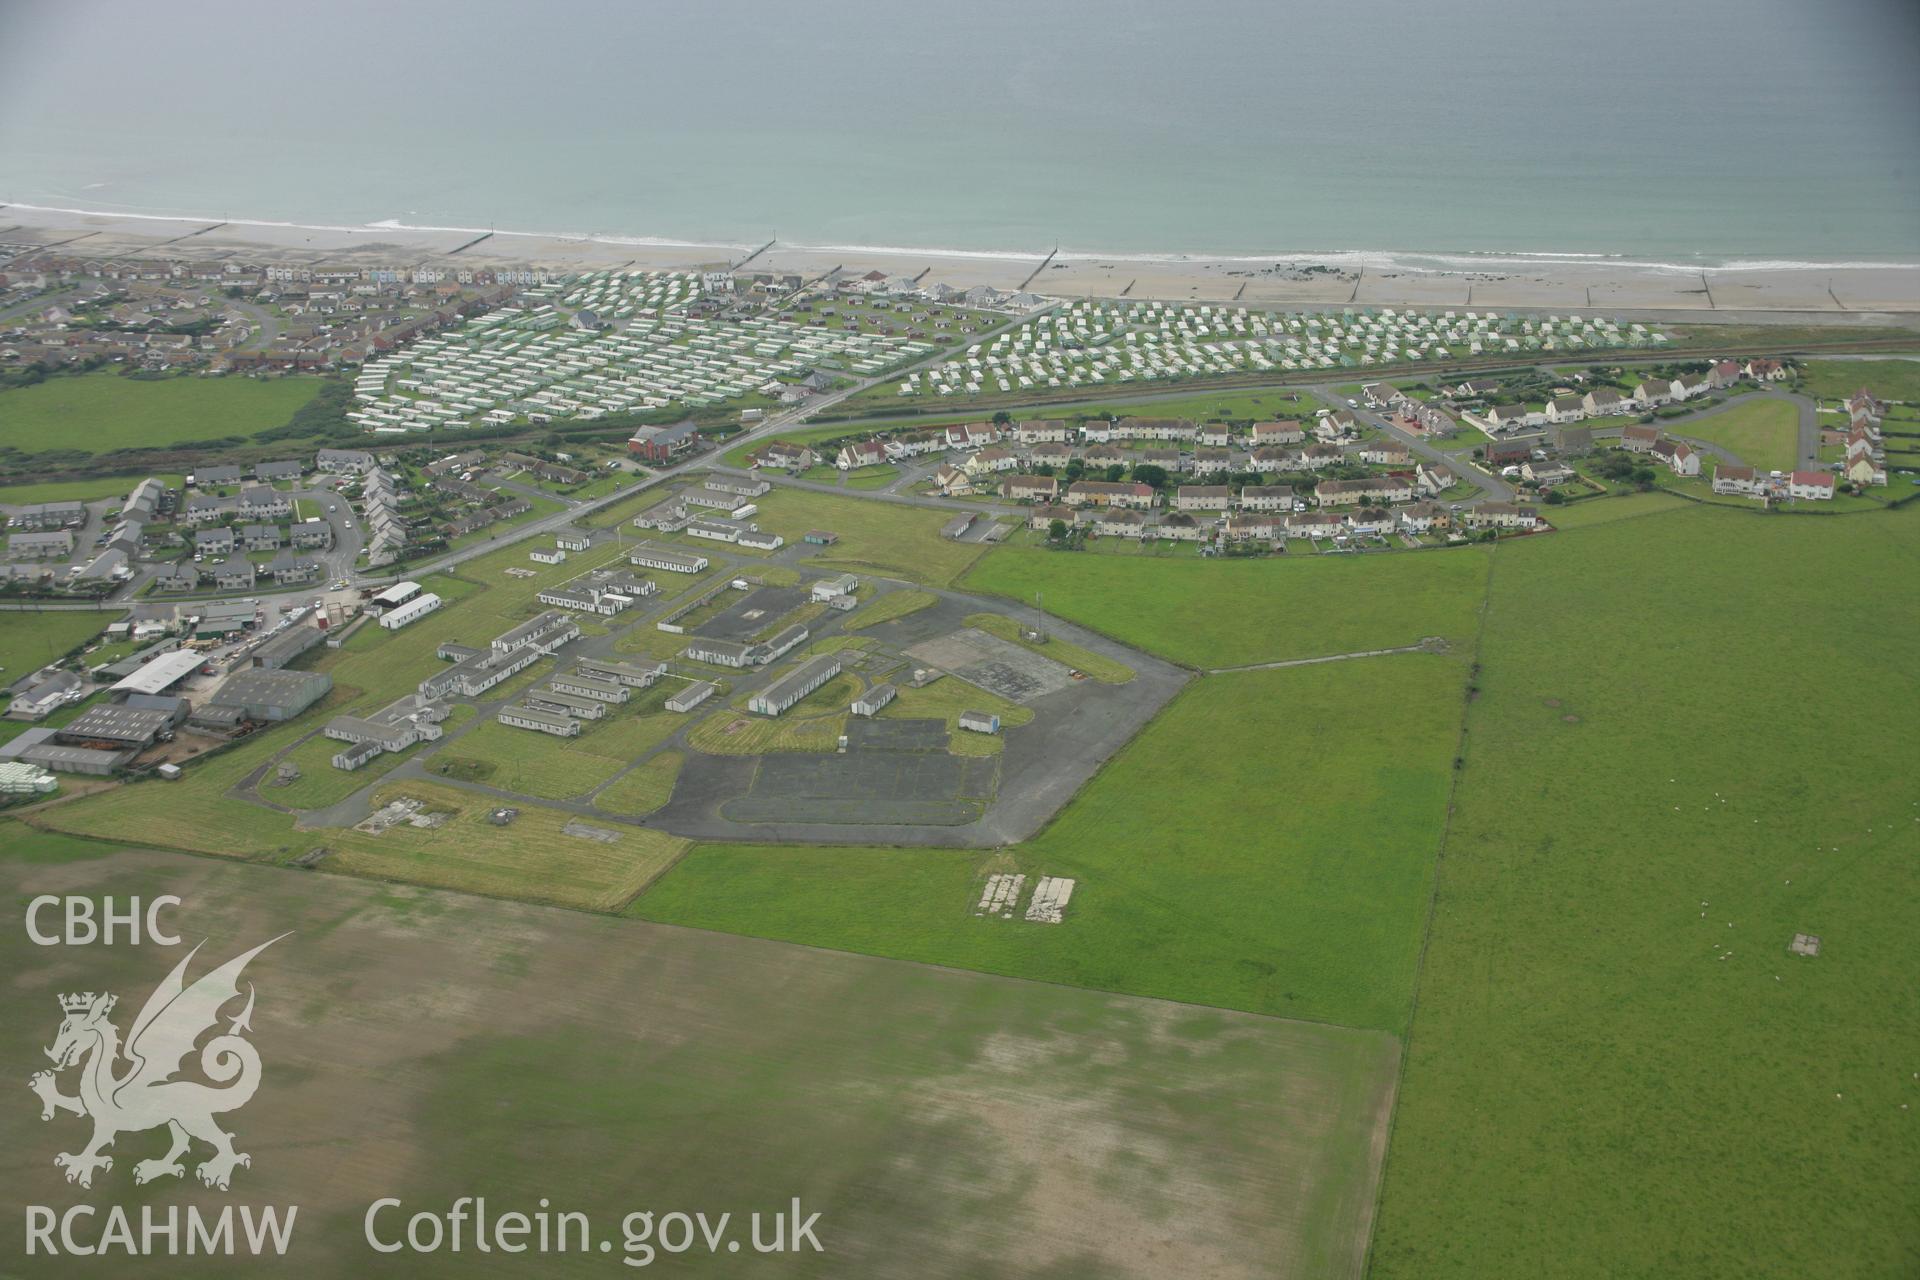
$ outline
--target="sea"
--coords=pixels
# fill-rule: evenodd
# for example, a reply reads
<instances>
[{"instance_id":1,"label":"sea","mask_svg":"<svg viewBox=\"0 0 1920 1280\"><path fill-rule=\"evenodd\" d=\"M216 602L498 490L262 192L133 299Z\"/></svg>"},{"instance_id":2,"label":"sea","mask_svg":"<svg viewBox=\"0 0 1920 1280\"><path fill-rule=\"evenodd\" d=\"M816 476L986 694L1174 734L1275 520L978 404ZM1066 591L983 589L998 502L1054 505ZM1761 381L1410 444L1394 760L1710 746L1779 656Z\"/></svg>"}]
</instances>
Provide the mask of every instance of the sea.
<instances>
[{"instance_id":1,"label":"sea","mask_svg":"<svg viewBox=\"0 0 1920 1280\"><path fill-rule=\"evenodd\" d=\"M734 243L1159 256L1369 253L1435 258L1612 258L1688 265L1920 261L1920 2L1905 0L974 0L967 3L593 0L335 0L322 6L220 0L0 0L0 201L77 210L330 225L448 227Z\"/></svg>"}]
</instances>

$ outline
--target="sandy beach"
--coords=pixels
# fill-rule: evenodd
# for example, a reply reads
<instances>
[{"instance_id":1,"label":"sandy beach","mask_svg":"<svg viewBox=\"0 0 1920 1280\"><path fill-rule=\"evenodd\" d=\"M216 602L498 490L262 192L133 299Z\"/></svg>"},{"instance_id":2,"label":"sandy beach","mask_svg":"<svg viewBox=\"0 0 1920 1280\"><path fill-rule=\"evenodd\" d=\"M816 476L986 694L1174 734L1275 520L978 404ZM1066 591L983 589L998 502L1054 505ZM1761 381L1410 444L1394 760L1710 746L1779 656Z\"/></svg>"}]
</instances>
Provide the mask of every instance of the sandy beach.
<instances>
[{"instance_id":1,"label":"sandy beach","mask_svg":"<svg viewBox=\"0 0 1920 1280\"><path fill-rule=\"evenodd\" d=\"M569 236L467 228L356 227L161 218L0 204L0 244L44 246L87 257L359 265L515 265L561 270L733 268L819 276L839 266L922 278L923 283L1022 289L1057 297L1119 297L1258 305L1591 310L1626 316L1713 318L1729 321L1804 319L1877 325L1920 315L1920 263L1738 263L1706 269L1606 259L1341 253L1262 257L981 253L881 247L683 243L638 236Z\"/></svg>"}]
</instances>

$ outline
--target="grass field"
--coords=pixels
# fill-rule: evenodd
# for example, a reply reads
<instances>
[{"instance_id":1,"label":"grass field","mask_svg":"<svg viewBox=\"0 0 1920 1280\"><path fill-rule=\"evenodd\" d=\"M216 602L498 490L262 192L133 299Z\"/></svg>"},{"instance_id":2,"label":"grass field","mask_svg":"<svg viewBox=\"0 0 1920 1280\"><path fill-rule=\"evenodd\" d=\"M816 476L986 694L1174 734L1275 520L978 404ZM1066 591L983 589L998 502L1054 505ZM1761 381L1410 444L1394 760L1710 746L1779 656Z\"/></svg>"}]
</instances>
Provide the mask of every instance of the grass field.
<instances>
[{"instance_id":1,"label":"grass field","mask_svg":"<svg viewBox=\"0 0 1920 1280\"><path fill-rule=\"evenodd\" d=\"M632 906L632 913L651 919L1231 1008L1397 1031L1404 1023L1460 719L1464 661L1452 657L1399 656L1202 679L1178 698L1035 839L1005 852L701 845ZM1002 869L1077 878L1070 920L1056 928L973 917L983 872Z\"/></svg>"},{"instance_id":2,"label":"grass field","mask_svg":"<svg viewBox=\"0 0 1920 1280\"><path fill-rule=\"evenodd\" d=\"M1004 547L988 554L966 577L963 586L1030 604L1039 592L1048 611L1147 651L1196 667L1233 666L1410 644L1437 634L1459 642L1472 636L1488 570L1485 551L1469 549L1397 555L1218 560L1115 557Z\"/></svg>"},{"instance_id":3,"label":"grass field","mask_svg":"<svg viewBox=\"0 0 1920 1280\"><path fill-rule=\"evenodd\" d=\"M89 501L108 498L124 498L148 473L106 476L89 479L0 486L0 503L23 504L62 501ZM174 473L156 475L167 487L178 488L185 482L182 475Z\"/></svg>"},{"instance_id":4,"label":"grass field","mask_svg":"<svg viewBox=\"0 0 1920 1280\"><path fill-rule=\"evenodd\" d=\"M1183 1272L1231 1280L1275 1274L1358 1277L1398 1049L1387 1035L1165 1004L409 888L35 837L0 839L0 876L14 907L33 894L180 896L180 931L210 941L192 973L283 933L246 971L258 994L250 1034L265 1063L259 1095L226 1120L252 1158L231 1192L243 1203L301 1206L286 1264L291 1274L319 1277L623 1274L621 1218L636 1209L733 1214L732 1235L747 1237L746 1214L783 1209L800 1196L824 1249L739 1265L700 1254L652 1259L664 1273L790 1276L1162 1276L1171 1257ZM0 942L0 1018L17 1031L22 1072L60 1022L57 991L116 991L122 1029L185 947L36 948L16 926ZM613 1250L506 1257L464 1251L384 1255L367 1248L362 1221L375 1199L397 1197L407 1214L478 1193L494 1214L539 1206L584 1212ZM86 1131L72 1115L43 1123L27 1098L0 1116L0 1173L14 1200L66 1206L76 1195L51 1160ZM227 1197L166 1184L135 1192L131 1164L164 1149L162 1134L125 1133L90 1194L104 1203L196 1200L204 1210ZM261 1263L245 1258L195 1257L193 1275L256 1275ZM18 1276L72 1274L71 1260L26 1257L20 1249L8 1266ZM179 1274L176 1264L121 1259L115 1276Z\"/></svg>"},{"instance_id":5,"label":"grass field","mask_svg":"<svg viewBox=\"0 0 1920 1280\"><path fill-rule=\"evenodd\" d=\"M940 586L950 586L981 554L981 545L951 541L940 536L940 529L952 518L948 513L898 503L778 487L759 500L760 512L755 518L762 528L781 534L789 543L799 543L808 530L820 529L835 532L840 541L822 549L807 562L812 566L873 573Z\"/></svg>"},{"instance_id":6,"label":"grass field","mask_svg":"<svg viewBox=\"0 0 1920 1280\"><path fill-rule=\"evenodd\" d=\"M1920 404L1920 361L1896 359L1847 361L1811 359L1803 362L1804 387L1807 393L1827 401L1844 400L1864 388L1879 399L1901 401L1909 405Z\"/></svg>"},{"instance_id":7,"label":"grass field","mask_svg":"<svg viewBox=\"0 0 1920 1280\"><path fill-rule=\"evenodd\" d=\"M1678 424L1673 427L1674 434L1719 445L1731 451L1745 463L1759 469L1789 471L1796 466L1798 451L1798 408L1791 401L1749 398L1724 411L1699 420Z\"/></svg>"},{"instance_id":8,"label":"grass field","mask_svg":"<svg viewBox=\"0 0 1920 1280\"><path fill-rule=\"evenodd\" d=\"M597 793L594 798L594 806L609 812L633 817L645 816L664 806L670 799L683 762L683 755L673 751L663 751L642 762Z\"/></svg>"},{"instance_id":9,"label":"grass field","mask_svg":"<svg viewBox=\"0 0 1920 1280\"><path fill-rule=\"evenodd\" d=\"M102 632L109 624L123 616L123 610L111 609L103 611L82 610L60 611L0 611L0 688L53 661Z\"/></svg>"},{"instance_id":10,"label":"grass field","mask_svg":"<svg viewBox=\"0 0 1920 1280\"><path fill-rule=\"evenodd\" d=\"M1457 809L1446 846L1371 1272L1382 1277L1531 1275L1886 1276L1915 1271L1920 1136L1906 1107L1915 1101L1914 903L1920 900L1920 830L1909 770L1887 767L1912 756L1907 718L1886 709L1920 705L1920 604L1888 583L1920 581L1920 510L1824 519L1762 520L1694 507L1500 549ZM1819 584L1812 616L1781 604L1786 582ZM1797 931L1823 937L1818 959L1786 953Z\"/></svg>"},{"instance_id":11,"label":"grass field","mask_svg":"<svg viewBox=\"0 0 1920 1280\"><path fill-rule=\"evenodd\" d=\"M662 709L671 690L664 684L637 693L629 704L612 707L609 716L597 721L583 721L579 737L565 738L509 726L492 718L445 747L428 767L447 776L546 799L566 799L582 795L610 780L639 754L659 744L684 724L684 718ZM539 680L552 674L542 669Z\"/></svg>"},{"instance_id":12,"label":"grass field","mask_svg":"<svg viewBox=\"0 0 1920 1280\"><path fill-rule=\"evenodd\" d=\"M930 607L938 602L938 597L929 592L904 589L893 591L862 605L843 622L842 629L846 631L857 631L892 621Z\"/></svg>"},{"instance_id":13,"label":"grass field","mask_svg":"<svg viewBox=\"0 0 1920 1280\"><path fill-rule=\"evenodd\" d=\"M137 380L107 373L51 378L35 385L0 392L0 445L31 453L54 449L75 449L99 453L121 449L164 446L232 435L248 436L285 423L319 391L319 378L293 377L264 380L238 377Z\"/></svg>"},{"instance_id":14,"label":"grass field","mask_svg":"<svg viewBox=\"0 0 1920 1280\"><path fill-rule=\"evenodd\" d=\"M255 790L266 801L296 809L307 810L328 806L377 781L396 766L420 754L425 744L418 744L401 752L384 752L352 772L333 767L331 759L347 745L317 733L282 757L300 770L301 777L286 785L275 784L275 770L270 768ZM471 718L474 708L457 705L443 727L449 732Z\"/></svg>"}]
</instances>

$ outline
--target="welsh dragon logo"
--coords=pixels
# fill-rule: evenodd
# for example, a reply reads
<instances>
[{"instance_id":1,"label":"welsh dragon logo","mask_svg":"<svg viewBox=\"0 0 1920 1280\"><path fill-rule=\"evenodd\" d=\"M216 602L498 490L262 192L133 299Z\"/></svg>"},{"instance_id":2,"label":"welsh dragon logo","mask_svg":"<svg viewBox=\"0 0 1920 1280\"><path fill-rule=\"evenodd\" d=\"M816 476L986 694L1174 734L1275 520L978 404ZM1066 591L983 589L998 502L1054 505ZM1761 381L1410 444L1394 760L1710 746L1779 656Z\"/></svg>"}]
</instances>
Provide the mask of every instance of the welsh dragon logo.
<instances>
[{"instance_id":1,"label":"welsh dragon logo","mask_svg":"<svg viewBox=\"0 0 1920 1280\"><path fill-rule=\"evenodd\" d=\"M112 1170L113 1158L103 1153L121 1135L166 1126L172 1146L163 1156L134 1164L135 1183L184 1175L182 1160L196 1140L213 1147L213 1156L197 1166L196 1176L207 1186L227 1190L235 1168L252 1163L213 1118L240 1109L255 1095L262 1074L258 1051L242 1034L249 1031L254 1002L253 985L247 985L245 1006L199 1049L199 1070L213 1085L178 1077L203 1034L218 1027L222 1008L240 996L239 979L247 964L278 937L238 956L187 986L183 977L199 946L187 955L147 999L123 1042L110 1016L118 997L90 992L60 996L63 1017L54 1044L44 1051L55 1065L32 1076L28 1084L41 1100L43 1121L62 1111L93 1119L93 1136L81 1151L54 1157L68 1181L89 1188L96 1171ZM60 1093L56 1073L79 1067L78 1096Z\"/></svg>"}]
</instances>

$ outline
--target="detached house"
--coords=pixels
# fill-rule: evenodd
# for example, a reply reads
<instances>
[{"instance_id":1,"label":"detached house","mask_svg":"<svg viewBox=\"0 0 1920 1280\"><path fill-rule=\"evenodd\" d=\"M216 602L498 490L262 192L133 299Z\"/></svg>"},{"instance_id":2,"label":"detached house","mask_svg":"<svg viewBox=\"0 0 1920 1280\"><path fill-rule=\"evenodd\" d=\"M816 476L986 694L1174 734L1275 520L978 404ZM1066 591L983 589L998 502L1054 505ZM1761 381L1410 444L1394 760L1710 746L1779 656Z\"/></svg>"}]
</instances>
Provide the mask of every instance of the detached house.
<instances>
[{"instance_id":1,"label":"detached house","mask_svg":"<svg viewBox=\"0 0 1920 1280\"><path fill-rule=\"evenodd\" d=\"M956 467L943 463L932 475L931 482L936 492L943 496L963 496L971 494L973 490L971 479L965 472Z\"/></svg>"},{"instance_id":2,"label":"detached house","mask_svg":"<svg viewBox=\"0 0 1920 1280\"><path fill-rule=\"evenodd\" d=\"M1666 464L1676 476L1698 476L1701 472L1701 458L1699 452L1683 441L1664 438L1655 444L1652 454Z\"/></svg>"},{"instance_id":3,"label":"detached house","mask_svg":"<svg viewBox=\"0 0 1920 1280\"><path fill-rule=\"evenodd\" d=\"M1754 467L1717 463L1712 480L1712 490L1717 494L1751 496L1761 491Z\"/></svg>"},{"instance_id":4,"label":"detached house","mask_svg":"<svg viewBox=\"0 0 1920 1280\"><path fill-rule=\"evenodd\" d=\"M1546 406L1546 417L1548 422L1555 424L1575 422L1583 418L1588 411L1583 398L1570 395L1553 397Z\"/></svg>"},{"instance_id":5,"label":"detached house","mask_svg":"<svg viewBox=\"0 0 1920 1280\"><path fill-rule=\"evenodd\" d=\"M1624 427L1621 438L1621 447L1631 452L1644 454L1651 452L1663 437L1661 433L1655 426L1635 424Z\"/></svg>"},{"instance_id":6,"label":"detached house","mask_svg":"<svg viewBox=\"0 0 1920 1280\"><path fill-rule=\"evenodd\" d=\"M883 464L887 460L885 446L876 439L843 445L836 457L836 467L841 470L851 470Z\"/></svg>"},{"instance_id":7,"label":"detached house","mask_svg":"<svg viewBox=\"0 0 1920 1280\"><path fill-rule=\"evenodd\" d=\"M1795 470L1790 474L1788 487L1789 495L1796 499L1831 500L1835 493L1835 477L1829 473L1814 471Z\"/></svg>"},{"instance_id":8,"label":"detached house","mask_svg":"<svg viewBox=\"0 0 1920 1280\"><path fill-rule=\"evenodd\" d=\"M1581 399L1581 404L1585 413L1590 416L1606 416L1631 412L1633 407L1630 401L1613 388L1601 387L1587 392Z\"/></svg>"}]
</instances>

